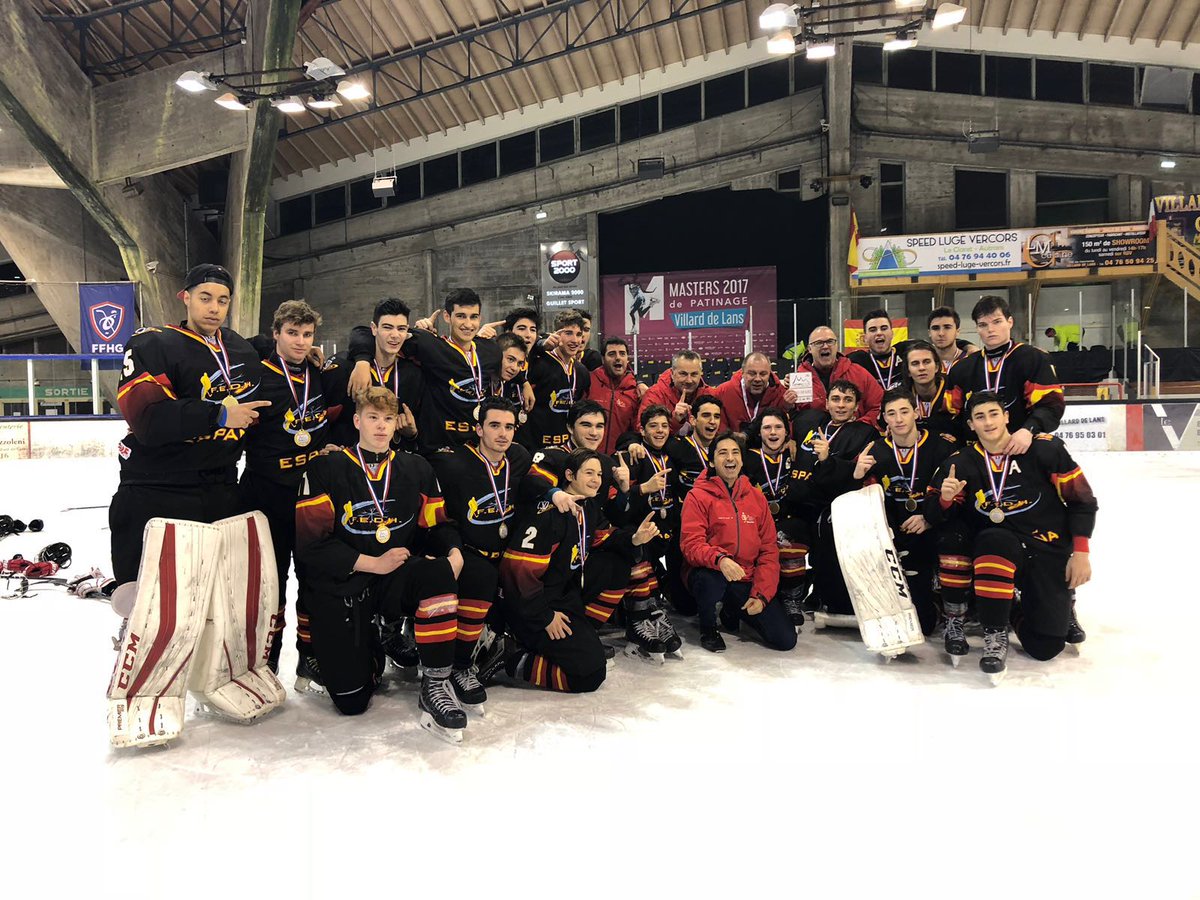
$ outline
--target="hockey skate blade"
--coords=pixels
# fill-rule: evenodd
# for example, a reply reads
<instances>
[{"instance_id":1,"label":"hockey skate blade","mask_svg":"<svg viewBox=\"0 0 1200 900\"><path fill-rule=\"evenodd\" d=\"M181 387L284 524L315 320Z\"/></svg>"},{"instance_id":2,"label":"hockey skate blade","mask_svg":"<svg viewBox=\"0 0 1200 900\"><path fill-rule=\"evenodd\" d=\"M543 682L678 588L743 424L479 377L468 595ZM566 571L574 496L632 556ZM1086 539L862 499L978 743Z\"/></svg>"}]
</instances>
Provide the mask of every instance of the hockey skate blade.
<instances>
[{"instance_id":1,"label":"hockey skate blade","mask_svg":"<svg viewBox=\"0 0 1200 900\"><path fill-rule=\"evenodd\" d=\"M453 745L461 745L463 738L463 729L448 729L438 725L433 719L432 715L428 713L421 713L420 722L421 727L440 739L445 741Z\"/></svg>"},{"instance_id":2,"label":"hockey skate blade","mask_svg":"<svg viewBox=\"0 0 1200 900\"><path fill-rule=\"evenodd\" d=\"M961 655L948 654L949 660L952 667L957 668L960 666L961 662L965 657Z\"/></svg>"},{"instance_id":3,"label":"hockey skate blade","mask_svg":"<svg viewBox=\"0 0 1200 900\"><path fill-rule=\"evenodd\" d=\"M314 696L328 697L328 693L324 685L309 678L301 676L296 678L294 686L295 692L299 694L308 694Z\"/></svg>"},{"instance_id":4,"label":"hockey skate blade","mask_svg":"<svg viewBox=\"0 0 1200 900\"><path fill-rule=\"evenodd\" d=\"M210 701L202 698L198 695L193 695L195 702L194 712L199 717L211 719L242 726L250 726L272 715L278 710L280 706L272 706L249 718L228 712Z\"/></svg>"},{"instance_id":5,"label":"hockey skate blade","mask_svg":"<svg viewBox=\"0 0 1200 900\"><path fill-rule=\"evenodd\" d=\"M1066 643L1065 648L1069 650L1076 656L1081 656L1081 643Z\"/></svg>"},{"instance_id":6,"label":"hockey skate blade","mask_svg":"<svg viewBox=\"0 0 1200 900\"><path fill-rule=\"evenodd\" d=\"M999 686L1005 678L1007 674L1007 668L999 672L993 673L986 673L990 683L993 686Z\"/></svg>"},{"instance_id":7,"label":"hockey skate blade","mask_svg":"<svg viewBox=\"0 0 1200 900\"><path fill-rule=\"evenodd\" d=\"M623 652L626 657L640 659L643 661L660 666L664 665L664 653L660 652L657 653L643 650L636 644L631 642L626 645Z\"/></svg>"}]
</instances>

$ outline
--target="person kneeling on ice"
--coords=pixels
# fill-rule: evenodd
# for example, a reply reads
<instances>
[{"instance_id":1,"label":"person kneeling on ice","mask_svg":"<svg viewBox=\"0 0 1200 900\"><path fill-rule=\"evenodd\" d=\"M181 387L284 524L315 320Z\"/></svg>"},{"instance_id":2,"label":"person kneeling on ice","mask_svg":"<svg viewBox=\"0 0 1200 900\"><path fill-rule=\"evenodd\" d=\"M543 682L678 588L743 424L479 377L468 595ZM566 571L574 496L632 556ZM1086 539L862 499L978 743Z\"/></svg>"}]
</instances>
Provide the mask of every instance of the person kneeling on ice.
<instances>
[{"instance_id":1,"label":"person kneeling on ice","mask_svg":"<svg viewBox=\"0 0 1200 900\"><path fill-rule=\"evenodd\" d=\"M984 653L979 666L996 681L1005 673L1011 622L1025 652L1041 662L1058 656L1070 638L1075 619L1071 592L1091 579L1089 545L1098 506L1089 483L1059 437L1037 434L1026 451L1010 454L1009 416L998 394L986 391L973 394L966 406L968 424L978 441L948 457L928 489L939 500L924 505L925 513L936 525L964 519L969 532L969 559L978 616L984 632ZM969 650L961 628L966 604L946 602L946 649L954 663ZM1015 591L1020 590L1020 600L1014 606Z\"/></svg>"},{"instance_id":2,"label":"person kneeling on ice","mask_svg":"<svg viewBox=\"0 0 1200 900\"><path fill-rule=\"evenodd\" d=\"M595 600L598 586L588 586L587 561L590 553L600 546L623 555L627 572L635 559L635 550L659 535L651 512L636 530L628 528L608 534L596 531L602 519L597 495L605 478L600 454L593 450L574 450L566 461L561 489L573 503L563 512L550 499L541 499L518 515L500 564L503 615L516 642L506 637L495 642L479 665L481 681L486 685L503 671L511 678L545 689L572 693L595 692L606 678L606 653L595 628L588 620L584 607Z\"/></svg>"},{"instance_id":3,"label":"person kneeling on ice","mask_svg":"<svg viewBox=\"0 0 1200 900\"><path fill-rule=\"evenodd\" d=\"M685 563L684 579L698 605L702 648L716 653L725 650L725 644L717 629L718 605L722 624L732 633L737 631L741 619L749 623L769 648L791 651L796 643L796 631L782 603L771 601L778 588L780 566L775 524L762 491L755 488L743 473L743 451L740 435L727 431L713 439L708 470L697 479L682 506L681 548Z\"/></svg>"},{"instance_id":4,"label":"person kneeling on ice","mask_svg":"<svg viewBox=\"0 0 1200 900\"><path fill-rule=\"evenodd\" d=\"M359 435L357 444L309 462L296 508L297 560L302 560L300 579L308 610L315 665L309 672L310 680L319 680L339 711L350 716L364 713L381 678L385 657L397 651L381 643L375 619L396 634L395 624L404 616L415 616L414 634L423 671L419 700L422 727L456 744L467 721L459 699L470 668L454 668L458 618L457 580L463 568L460 537L446 517L444 501L431 465L421 457L389 449L399 420L399 404L392 391L375 385L361 394L354 419Z\"/></svg>"}]
</instances>

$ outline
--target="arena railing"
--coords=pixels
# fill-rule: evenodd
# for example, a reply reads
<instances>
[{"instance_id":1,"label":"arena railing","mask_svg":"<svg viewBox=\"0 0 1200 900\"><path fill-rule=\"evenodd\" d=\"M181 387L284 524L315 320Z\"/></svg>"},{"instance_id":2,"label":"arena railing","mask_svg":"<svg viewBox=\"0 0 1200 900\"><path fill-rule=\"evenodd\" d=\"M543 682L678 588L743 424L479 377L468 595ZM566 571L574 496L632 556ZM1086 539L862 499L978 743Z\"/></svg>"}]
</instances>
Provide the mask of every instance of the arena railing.
<instances>
[{"instance_id":1,"label":"arena railing","mask_svg":"<svg viewBox=\"0 0 1200 900\"><path fill-rule=\"evenodd\" d=\"M110 419L121 417L115 408L115 388L122 356L109 354L6 354L0 355L0 418L10 420L47 418ZM107 381L110 392L106 398L102 381Z\"/></svg>"}]
</instances>

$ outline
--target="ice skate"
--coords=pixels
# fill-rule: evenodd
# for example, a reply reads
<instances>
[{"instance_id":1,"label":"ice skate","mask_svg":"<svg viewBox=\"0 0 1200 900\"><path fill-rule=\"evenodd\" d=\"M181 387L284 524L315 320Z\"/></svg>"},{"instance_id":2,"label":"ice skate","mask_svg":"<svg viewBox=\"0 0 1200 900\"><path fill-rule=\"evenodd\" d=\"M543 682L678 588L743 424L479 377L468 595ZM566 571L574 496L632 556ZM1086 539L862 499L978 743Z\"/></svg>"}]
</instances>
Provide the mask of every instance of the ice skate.
<instances>
[{"instance_id":1,"label":"ice skate","mask_svg":"<svg viewBox=\"0 0 1200 900\"><path fill-rule=\"evenodd\" d=\"M944 633L944 648L950 659L951 665L957 668L961 661L970 651L964 629L965 619L963 615L948 613Z\"/></svg>"},{"instance_id":2,"label":"ice skate","mask_svg":"<svg viewBox=\"0 0 1200 900\"><path fill-rule=\"evenodd\" d=\"M451 686L459 703L464 709L481 716L485 715L485 705L487 698L486 690L477 676L477 670L473 666L466 669L453 669L450 678Z\"/></svg>"},{"instance_id":3,"label":"ice skate","mask_svg":"<svg viewBox=\"0 0 1200 900\"><path fill-rule=\"evenodd\" d=\"M792 592L780 593L780 599L789 618L795 629L798 635L801 631L806 618L802 600L798 593Z\"/></svg>"},{"instance_id":4,"label":"ice skate","mask_svg":"<svg viewBox=\"0 0 1200 900\"><path fill-rule=\"evenodd\" d=\"M700 643L702 648L708 651L716 653L724 652L726 649L726 645L719 631L715 628L702 628L700 635Z\"/></svg>"},{"instance_id":5,"label":"ice skate","mask_svg":"<svg viewBox=\"0 0 1200 900\"><path fill-rule=\"evenodd\" d=\"M859 626L857 618L852 614L842 614L829 612L826 608L815 611L813 620L815 629L820 630L826 628L852 628L857 629Z\"/></svg>"},{"instance_id":6,"label":"ice skate","mask_svg":"<svg viewBox=\"0 0 1200 900\"><path fill-rule=\"evenodd\" d=\"M327 691L323 683L316 657L310 653L301 652L298 658L296 673L295 688L296 693L307 693L322 696L327 696Z\"/></svg>"},{"instance_id":7,"label":"ice skate","mask_svg":"<svg viewBox=\"0 0 1200 900\"><path fill-rule=\"evenodd\" d=\"M661 607L653 609L651 613L651 620L654 624L658 640L662 646L665 657L683 660L681 649L683 641L676 631L665 610Z\"/></svg>"},{"instance_id":8,"label":"ice skate","mask_svg":"<svg viewBox=\"0 0 1200 900\"><path fill-rule=\"evenodd\" d=\"M419 666L420 662L418 650L412 630L412 618L404 617L395 622L381 625L381 640L388 659L393 667L408 673Z\"/></svg>"},{"instance_id":9,"label":"ice skate","mask_svg":"<svg viewBox=\"0 0 1200 900\"><path fill-rule=\"evenodd\" d=\"M626 633L627 643L624 652L627 657L638 658L660 665L664 664L664 646L658 638L658 630L655 622L652 618L649 601L644 600L631 603L626 611L627 624Z\"/></svg>"},{"instance_id":10,"label":"ice skate","mask_svg":"<svg viewBox=\"0 0 1200 900\"><path fill-rule=\"evenodd\" d=\"M421 727L443 740L453 744L462 743L462 734L467 724L467 715L460 706L448 676L434 677L427 673L422 679L419 698L420 720Z\"/></svg>"},{"instance_id":11,"label":"ice skate","mask_svg":"<svg viewBox=\"0 0 1200 900\"><path fill-rule=\"evenodd\" d=\"M478 680L483 687L493 684L505 671L507 661L517 650L515 641L505 634L496 634L485 651L478 655L475 668Z\"/></svg>"},{"instance_id":12,"label":"ice skate","mask_svg":"<svg viewBox=\"0 0 1200 900\"><path fill-rule=\"evenodd\" d=\"M1079 645L1083 643L1086 639L1086 633L1082 628L1078 622L1074 608L1072 607L1070 619L1067 628L1065 639L1067 645L1071 646L1075 653L1079 652Z\"/></svg>"},{"instance_id":13,"label":"ice skate","mask_svg":"<svg viewBox=\"0 0 1200 900\"><path fill-rule=\"evenodd\" d=\"M1006 674L1006 662L1009 646L1009 637L1006 629L993 630L985 628L984 633L984 653L980 660L980 669L989 676L992 684L999 684Z\"/></svg>"}]
</instances>

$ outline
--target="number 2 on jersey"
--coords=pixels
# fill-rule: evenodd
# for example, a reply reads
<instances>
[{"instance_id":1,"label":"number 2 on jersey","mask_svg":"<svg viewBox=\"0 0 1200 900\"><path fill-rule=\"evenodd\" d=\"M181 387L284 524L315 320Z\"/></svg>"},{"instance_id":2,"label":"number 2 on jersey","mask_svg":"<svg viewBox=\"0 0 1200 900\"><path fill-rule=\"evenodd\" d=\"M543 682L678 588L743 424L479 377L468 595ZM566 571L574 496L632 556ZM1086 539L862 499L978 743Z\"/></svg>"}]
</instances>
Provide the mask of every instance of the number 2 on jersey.
<instances>
[{"instance_id":1,"label":"number 2 on jersey","mask_svg":"<svg viewBox=\"0 0 1200 900\"><path fill-rule=\"evenodd\" d=\"M536 526L531 526L527 528L521 544L521 549L534 550L534 542L537 532Z\"/></svg>"}]
</instances>

